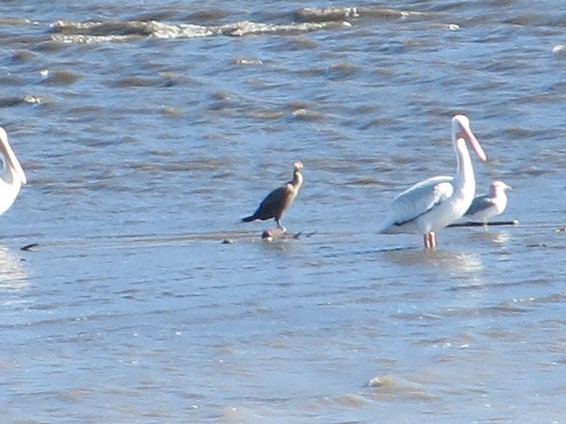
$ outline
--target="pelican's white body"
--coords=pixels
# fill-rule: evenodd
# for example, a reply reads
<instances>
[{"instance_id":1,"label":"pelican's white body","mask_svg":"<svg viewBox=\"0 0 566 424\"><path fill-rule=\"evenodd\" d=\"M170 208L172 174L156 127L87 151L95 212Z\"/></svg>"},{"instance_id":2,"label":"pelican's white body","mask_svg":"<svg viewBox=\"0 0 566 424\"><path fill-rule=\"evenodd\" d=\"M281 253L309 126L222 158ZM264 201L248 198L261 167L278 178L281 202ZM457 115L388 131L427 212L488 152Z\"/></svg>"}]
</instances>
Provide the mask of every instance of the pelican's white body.
<instances>
[{"instance_id":1,"label":"pelican's white body","mask_svg":"<svg viewBox=\"0 0 566 424\"><path fill-rule=\"evenodd\" d=\"M469 121L464 115L457 115L452 120L452 139L457 159L457 169L455 177L443 176L437 176L418 183L396 196L392 202L390 215L381 226L379 232L387 234L404 233L413 233L425 235L425 247L432 247L427 245L426 236L431 237L434 248L435 241L434 233L461 218L468 209L475 195L475 180L472 162L466 145L467 141L482 160L488 159L469 127Z\"/></svg>"},{"instance_id":2,"label":"pelican's white body","mask_svg":"<svg viewBox=\"0 0 566 424\"><path fill-rule=\"evenodd\" d=\"M0 215L7 211L13 204L20 190L21 186L27 182L25 174L8 141L7 135L4 129L0 127L0 154L3 164L2 171L0 175Z\"/></svg>"}]
</instances>

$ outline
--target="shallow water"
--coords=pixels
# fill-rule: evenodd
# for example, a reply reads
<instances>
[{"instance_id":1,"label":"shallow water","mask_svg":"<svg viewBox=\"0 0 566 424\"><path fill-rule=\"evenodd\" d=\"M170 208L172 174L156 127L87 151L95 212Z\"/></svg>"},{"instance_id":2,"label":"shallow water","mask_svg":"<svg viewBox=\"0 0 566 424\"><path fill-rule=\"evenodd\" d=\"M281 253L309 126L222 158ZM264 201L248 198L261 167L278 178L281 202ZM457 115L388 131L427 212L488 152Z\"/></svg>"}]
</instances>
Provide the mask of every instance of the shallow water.
<instances>
[{"instance_id":1,"label":"shallow water","mask_svg":"<svg viewBox=\"0 0 566 424\"><path fill-rule=\"evenodd\" d=\"M390 8L340 2L269 2L257 7L248 2L84 2L79 7L60 2L0 5L0 91L1 121L30 180L12 208L0 219L1 383L0 405L5 423L83 422L348 423L397 422L560 423L566 411L564 312L565 184L565 7L559 2L504 1L481 3L403 1ZM424 177L454 173L454 156L449 141L451 115L464 112L491 160L486 165L474 160L478 191L485 192L493 179L501 179L513 187L503 220L518 219L520 225L483 228L450 228L438 233L439 250L424 253L419 236L375 234L393 196ZM282 221L297 238L271 243L261 242L260 235L271 223L239 223L273 187L289 178L295 160L305 163L303 190ZM37 242L28 252L19 248Z\"/></svg>"}]
</instances>

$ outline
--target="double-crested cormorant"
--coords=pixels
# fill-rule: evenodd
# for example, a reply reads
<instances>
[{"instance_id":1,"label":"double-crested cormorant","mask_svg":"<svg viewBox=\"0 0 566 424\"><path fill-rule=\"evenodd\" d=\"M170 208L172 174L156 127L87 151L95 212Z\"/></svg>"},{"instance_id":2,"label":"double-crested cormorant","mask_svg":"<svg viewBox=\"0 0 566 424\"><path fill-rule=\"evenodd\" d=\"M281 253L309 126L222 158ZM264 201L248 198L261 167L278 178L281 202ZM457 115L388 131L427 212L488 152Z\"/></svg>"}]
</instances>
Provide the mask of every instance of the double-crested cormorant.
<instances>
[{"instance_id":1,"label":"double-crested cormorant","mask_svg":"<svg viewBox=\"0 0 566 424\"><path fill-rule=\"evenodd\" d=\"M390 217L382 225L379 232L391 234L400 233L410 233L423 234L425 249L432 249L436 247L436 231L445 227L463 216L468 209L473 199L475 192L475 180L473 167L466 143L467 142L481 160L486 161L487 157L479 143L471 131L468 118L462 115L457 115L452 118L452 140L457 159L457 169L454 177L444 176L434 177L418 183L394 198Z\"/></svg>"},{"instance_id":2,"label":"double-crested cormorant","mask_svg":"<svg viewBox=\"0 0 566 424\"><path fill-rule=\"evenodd\" d=\"M507 196L505 191L512 188L502 181L497 180L492 182L489 194L487 194L475 197L465 215L466 217L485 222L494 217L502 213L505 209L507 205Z\"/></svg>"},{"instance_id":3,"label":"double-crested cormorant","mask_svg":"<svg viewBox=\"0 0 566 424\"><path fill-rule=\"evenodd\" d=\"M296 162L294 165L293 179L282 186L269 193L261 203L253 215L246 217L241 220L244 222L248 222L256 220L267 220L273 218L275 219L278 228L285 230L280 221L283 214L290 205L293 202L299 191L303 182L303 177L302 173L303 165L301 162Z\"/></svg>"},{"instance_id":4,"label":"double-crested cormorant","mask_svg":"<svg viewBox=\"0 0 566 424\"><path fill-rule=\"evenodd\" d=\"M2 214L10 208L14 202L20 190L21 186L27 182L25 174L8 141L8 137L6 131L0 127L0 154L3 164L0 176L0 214Z\"/></svg>"}]
</instances>

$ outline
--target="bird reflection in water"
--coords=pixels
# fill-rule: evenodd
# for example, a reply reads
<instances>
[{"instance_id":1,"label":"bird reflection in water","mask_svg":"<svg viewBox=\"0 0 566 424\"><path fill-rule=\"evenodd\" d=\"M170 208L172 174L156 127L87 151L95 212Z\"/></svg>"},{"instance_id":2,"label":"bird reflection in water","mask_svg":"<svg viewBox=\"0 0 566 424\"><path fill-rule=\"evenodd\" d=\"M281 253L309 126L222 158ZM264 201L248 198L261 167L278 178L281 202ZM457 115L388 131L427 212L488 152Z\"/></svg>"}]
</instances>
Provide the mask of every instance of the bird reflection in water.
<instances>
[{"instance_id":1,"label":"bird reflection in water","mask_svg":"<svg viewBox=\"0 0 566 424\"><path fill-rule=\"evenodd\" d=\"M476 273L484 269L480 254L468 253L458 253L442 250L436 250L432 256L425 251L412 249L410 250L398 250L386 252L384 257L393 262L404 266L408 265L418 267L422 270L430 269L431 270L440 270L444 273L449 272L453 272Z\"/></svg>"},{"instance_id":2,"label":"bird reflection in water","mask_svg":"<svg viewBox=\"0 0 566 424\"><path fill-rule=\"evenodd\" d=\"M0 290L17 290L26 288L29 285L28 280L28 274L22 265L21 260L6 247L0 245Z\"/></svg>"}]
</instances>

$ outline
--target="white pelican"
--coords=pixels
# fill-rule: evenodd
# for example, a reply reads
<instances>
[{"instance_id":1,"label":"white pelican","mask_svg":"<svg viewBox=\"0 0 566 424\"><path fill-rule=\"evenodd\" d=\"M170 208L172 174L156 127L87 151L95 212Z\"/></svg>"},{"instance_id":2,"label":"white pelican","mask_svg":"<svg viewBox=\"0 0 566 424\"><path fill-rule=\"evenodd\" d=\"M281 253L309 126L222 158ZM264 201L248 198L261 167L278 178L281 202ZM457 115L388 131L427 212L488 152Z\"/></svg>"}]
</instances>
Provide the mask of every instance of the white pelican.
<instances>
[{"instance_id":1,"label":"white pelican","mask_svg":"<svg viewBox=\"0 0 566 424\"><path fill-rule=\"evenodd\" d=\"M466 143L470 145L480 159L485 162L488 158L470 128L469 119L463 115L457 115L452 118L452 138L457 160L457 169L454 177L444 176L433 177L416 184L393 199L390 216L382 225L379 232L388 234L403 233L415 233L424 235L424 243L425 249L432 249L436 247L436 231L447 226L464 215L473 200L475 193L475 181L473 167Z\"/></svg>"},{"instance_id":2,"label":"white pelican","mask_svg":"<svg viewBox=\"0 0 566 424\"><path fill-rule=\"evenodd\" d=\"M14 202L20 190L22 184L26 184L27 180L25 174L8 141L8 137L6 131L0 126L0 154L3 164L2 171L0 177L0 215L7 211Z\"/></svg>"},{"instance_id":3,"label":"white pelican","mask_svg":"<svg viewBox=\"0 0 566 424\"><path fill-rule=\"evenodd\" d=\"M283 214L290 205L293 202L299 191L303 182L303 177L301 171L304 165L300 162L295 162L294 165L293 179L282 186L269 193L261 203L253 215L246 217L241 220L244 222L248 222L256 220L266 220L274 218L279 229L285 230L280 221Z\"/></svg>"},{"instance_id":4,"label":"white pelican","mask_svg":"<svg viewBox=\"0 0 566 424\"><path fill-rule=\"evenodd\" d=\"M506 208L508 199L505 191L512 188L502 181L497 180L492 182L489 194L487 194L475 197L464 216L487 223L488 220L502 213Z\"/></svg>"}]
</instances>

